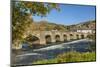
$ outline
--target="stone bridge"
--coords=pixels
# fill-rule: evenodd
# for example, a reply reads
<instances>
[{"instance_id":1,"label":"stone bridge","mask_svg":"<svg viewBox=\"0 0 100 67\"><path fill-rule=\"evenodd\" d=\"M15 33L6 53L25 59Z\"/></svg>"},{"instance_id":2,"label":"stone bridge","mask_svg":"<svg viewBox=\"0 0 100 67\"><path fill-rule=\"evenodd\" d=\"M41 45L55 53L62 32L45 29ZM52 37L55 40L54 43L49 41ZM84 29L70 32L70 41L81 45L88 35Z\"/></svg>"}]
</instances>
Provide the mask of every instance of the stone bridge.
<instances>
[{"instance_id":1,"label":"stone bridge","mask_svg":"<svg viewBox=\"0 0 100 67\"><path fill-rule=\"evenodd\" d=\"M46 45L50 43L57 42L64 42L65 41L66 42L72 40L79 39L83 39L87 37L88 34L89 36L89 33L73 32L69 32L55 31L30 31L32 32L28 32L25 37L26 37L30 34L34 37L38 38L37 39L36 41L33 41L33 44ZM23 46L19 44L19 46L18 44L16 48L16 46L12 46L12 48L17 49L19 49Z\"/></svg>"},{"instance_id":2,"label":"stone bridge","mask_svg":"<svg viewBox=\"0 0 100 67\"><path fill-rule=\"evenodd\" d=\"M87 37L88 33L72 32L68 32L56 31L36 31L29 33L33 36L37 37L39 39L33 42L35 44L45 44L43 45L50 43L64 41L68 41L76 39L81 39L82 37L82 39Z\"/></svg>"}]
</instances>

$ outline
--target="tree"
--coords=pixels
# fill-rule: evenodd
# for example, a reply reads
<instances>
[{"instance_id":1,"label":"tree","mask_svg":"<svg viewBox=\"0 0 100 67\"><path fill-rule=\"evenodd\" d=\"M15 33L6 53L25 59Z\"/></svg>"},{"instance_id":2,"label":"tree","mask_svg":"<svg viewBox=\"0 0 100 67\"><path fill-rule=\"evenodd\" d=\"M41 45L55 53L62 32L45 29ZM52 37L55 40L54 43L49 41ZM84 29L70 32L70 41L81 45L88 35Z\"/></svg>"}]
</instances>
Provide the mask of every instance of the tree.
<instances>
[{"instance_id":1,"label":"tree","mask_svg":"<svg viewBox=\"0 0 100 67\"><path fill-rule=\"evenodd\" d=\"M96 39L96 34L94 33L95 34L91 34L86 37L95 41Z\"/></svg>"},{"instance_id":2,"label":"tree","mask_svg":"<svg viewBox=\"0 0 100 67\"><path fill-rule=\"evenodd\" d=\"M42 17L47 15L52 9L56 9L59 10L58 5L53 3L44 3L40 2L42 3L34 2L30 2L26 1L28 2L24 1L12 1L12 42L13 46L17 46L18 45L24 40L25 36L25 34L28 32L26 31L30 29L30 25L32 24L33 20L32 19L32 15L37 15Z\"/></svg>"}]
</instances>

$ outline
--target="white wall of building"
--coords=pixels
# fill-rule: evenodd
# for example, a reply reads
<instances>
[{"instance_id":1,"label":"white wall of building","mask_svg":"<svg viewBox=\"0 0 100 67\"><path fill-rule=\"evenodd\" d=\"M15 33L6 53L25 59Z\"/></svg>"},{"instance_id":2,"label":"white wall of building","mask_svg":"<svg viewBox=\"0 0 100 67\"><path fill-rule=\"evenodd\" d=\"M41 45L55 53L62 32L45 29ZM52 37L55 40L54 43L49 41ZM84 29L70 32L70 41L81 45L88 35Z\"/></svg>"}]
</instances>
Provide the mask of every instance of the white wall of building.
<instances>
[{"instance_id":1,"label":"white wall of building","mask_svg":"<svg viewBox=\"0 0 100 67\"><path fill-rule=\"evenodd\" d=\"M88 33L92 33L92 30L77 30L77 32Z\"/></svg>"}]
</instances>

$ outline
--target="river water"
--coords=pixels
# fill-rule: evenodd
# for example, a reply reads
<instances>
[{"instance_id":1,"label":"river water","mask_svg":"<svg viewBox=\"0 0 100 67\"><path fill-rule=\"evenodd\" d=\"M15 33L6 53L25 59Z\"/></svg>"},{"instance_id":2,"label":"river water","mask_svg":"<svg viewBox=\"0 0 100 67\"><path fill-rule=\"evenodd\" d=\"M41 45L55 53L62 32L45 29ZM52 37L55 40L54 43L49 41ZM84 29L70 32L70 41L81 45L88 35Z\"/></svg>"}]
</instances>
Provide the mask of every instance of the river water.
<instances>
[{"instance_id":1,"label":"river water","mask_svg":"<svg viewBox=\"0 0 100 67\"><path fill-rule=\"evenodd\" d=\"M70 42L59 44L46 47L32 50L26 51L19 55L17 55L15 59L16 59L16 60L15 64L20 65L29 65L33 63L35 61L45 59L50 59L54 58L59 54L70 51L85 52L91 51L89 49L89 48L91 44L92 42L93 44L93 41L85 39L81 39L83 40L78 40Z\"/></svg>"}]
</instances>

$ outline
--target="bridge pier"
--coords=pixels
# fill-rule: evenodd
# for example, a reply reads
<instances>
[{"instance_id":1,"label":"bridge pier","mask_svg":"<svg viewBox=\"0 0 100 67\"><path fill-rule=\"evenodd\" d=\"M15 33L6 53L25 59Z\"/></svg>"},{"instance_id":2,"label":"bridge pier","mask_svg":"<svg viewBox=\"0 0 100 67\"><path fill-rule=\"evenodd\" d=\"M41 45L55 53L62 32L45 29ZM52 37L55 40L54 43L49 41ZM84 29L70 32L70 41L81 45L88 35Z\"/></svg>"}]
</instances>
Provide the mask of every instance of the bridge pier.
<instances>
[{"instance_id":1,"label":"bridge pier","mask_svg":"<svg viewBox=\"0 0 100 67\"><path fill-rule=\"evenodd\" d=\"M67 41L70 41L70 37L68 33L67 36Z\"/></svg>"},{"instance_id":2,"label":"bridge pier","mask_svg":"<svg viewBox=\"0 0 100 67\"><path fill-rule=\"evenodd\" d=\"M42 45L46 45L46 43L45 39L40 39L40 44Z\"/></svg>"},{"instance_id":3,"label":"bridge pier","mask_svg":"<svg viewBox=\"0 0 100 67\"><path fill-rule=\"evenodd\" d=\"M51 41L53 44L56 40L55 41L55 36L53 34L51 37Z\"/></svg>"},{"instance_id":4,"label":"bridge pier","mask_svg":"<svg viewBox=\"0 0 100 67\"><path fill-rule=\"evenodd\" d=\"M64 42L62 41L64 41L64 36L62 34L60 37L60 41Z\"/></svg>"},{"instance_id":5,"label":"bridge pier","mask_svg":"<svg viewBox=\"0 0 100 67\"><path fill-rule=\"evenodd\" d=\"M42 32L41 30L40 35L40 44L42 45L46 45L46 41L44 33L44 31Z\"/></svg>"}]
</instances>

